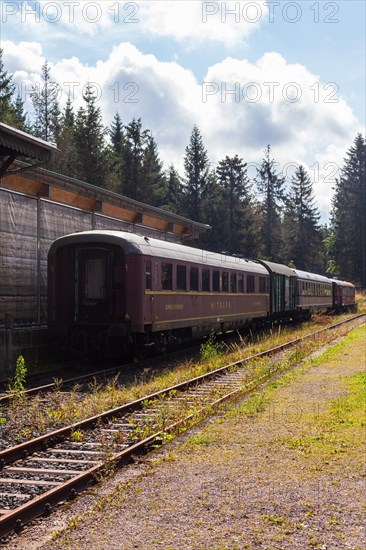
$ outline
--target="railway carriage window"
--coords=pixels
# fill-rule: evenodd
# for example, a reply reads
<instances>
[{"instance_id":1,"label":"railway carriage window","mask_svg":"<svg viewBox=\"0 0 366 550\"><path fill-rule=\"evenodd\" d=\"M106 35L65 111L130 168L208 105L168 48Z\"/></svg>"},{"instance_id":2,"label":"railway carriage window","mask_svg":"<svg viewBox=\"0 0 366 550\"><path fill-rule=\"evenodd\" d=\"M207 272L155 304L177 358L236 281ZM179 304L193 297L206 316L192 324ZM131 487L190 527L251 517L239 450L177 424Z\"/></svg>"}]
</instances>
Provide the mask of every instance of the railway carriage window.
<instances>
[{"instance_id":1,"label":"railway carriage window","mask_svg":"<svg viewBox=\"0 0 366 550\"><path fill-rule=\"evenodd\" d=\"M85 285L84 294L86 299L97 300L101 300L105 299L106 291L106 261L103 257L97 258L86 258L85 263Z\"/></svg>"},{"instance_id":2,"label":"railway carriage window","mask_svg":"<svg viewBox=\"0 0 366 550\"><path fill-rule=\"evenodd\" d=\"M166 263L162 263L161 266L161 285L163 290L172 290L173 286L172 287L173 279L172 275L173 273L172 268L172 264Z\"/></svg>"},{"instance_id":3,"label":"railway carriage window","mask_svg":"<svg viewBox=\"0 0 366 550\"><path fill-rule=\"evenodd\" d=\"M240 293L244 293L244 276L243 274L239 274L238 279L238 292Z\"/></svg>"},{"instance_id":4,"label":"railway carriage window","mask_svg":"<svg viewBox=\"0 0 366 550\"><path fill-rule=\"evenodd\" d=\"M186 273L186 266L177 265L177 290L180 291L185 291L187 290Z\"/></svg>"},{"instance_id":5,"label":"railway carriage window","mask_svg":"<svg viewBox=\"0 0 366 550\"><path fill-rule=\"evenodd\" d=\"M213 291L215 292L219 292L220 290L220 276L219 271L213 271L212 282Z\"/></svg>"},{"instance_id":6,"label":"railway carriage window","mask_svg":"<svg viewBox=\"0 0 366 550\"><path fill-rule=\"evenodd\" d=\"M266 278L264 277L259 277L259 293L263 293L262 294L266 293Z\"/></svg>"},{"instance_id":7,"label":"railway carriage window","mask_svg":"<svg viewBox=\"0 0 366 550\"><path fill-rule=\"evenodd\" d=\"M230 292L232 293L236 293L237 291L237 277L236 273L231 273L230 278Z\"/></svg>"},{"instance_id":8,"label":"railway carriage window","mask_svg":"<svg viewBox=\"0 0 366 550\"><path fill-rule=\"evenodd\" d=\"M198 268L196 267L191 267L190 270L190 290L193 291L198 291L199 287L198 282Z\"/></svg>"},{"instance_id":9,"label":"railway carriage window","mask_svg":"<svg viewBox=\"0 0 366 550\"><path fill-rule=\"evenodd\" d=\"M151 265L151 261L146 261L145 272L145 289L147 290L151 290L152 288L152 278Z\"/></svg>"},{"instance_id":10,"label":"railway carriage window","mask_svg":"<svg viewBox=\"0 0 366 550\"><path fill-rule=\"evenodd\" d=\"M247 293L254 293L255 291L255 277L252 275L248 275L247 278Z\"/></svg>"},{"instance_id":11,"label":"railway carriage window","mask_svg":"<svg viewBox=\"0 0 366 550\"><path fill-rule=\"evenodd\" d=\"M202 291L210 292L210 271L207 269L202 269Z\"/></svg>"},{"instance_id":12,"label":"railway carriage window","mask_svg":"<svg viewBox=\"0 0 366 550\"><path fill-rule=\"evenodd\" d=\"M222 292L228 292L229 290L229 276L228 272L222 272Z\"/></svg>"}]
</instances>

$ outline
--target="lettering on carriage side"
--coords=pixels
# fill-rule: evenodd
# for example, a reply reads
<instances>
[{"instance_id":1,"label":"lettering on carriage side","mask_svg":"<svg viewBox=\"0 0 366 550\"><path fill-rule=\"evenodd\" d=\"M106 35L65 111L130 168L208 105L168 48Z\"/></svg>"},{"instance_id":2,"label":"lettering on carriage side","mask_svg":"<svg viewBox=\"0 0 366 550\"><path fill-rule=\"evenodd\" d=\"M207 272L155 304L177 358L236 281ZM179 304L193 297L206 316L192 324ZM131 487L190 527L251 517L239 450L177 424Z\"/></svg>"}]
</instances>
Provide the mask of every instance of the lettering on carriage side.
<instances>
[{"instance_id":1,"label":"lettering on carriage side","mask_svg":"<svg viewBox=\"0 0 366 550\"><path fill-rule=\"evenodd\" d=\"M229 301L213 301L215 302L211 302L211 311L214 310L226 310L231 309L231 302Z\"/></svg>"},{"instance_id":2,"label":"lettering on carriage side","mask_svg":"<svg viewBox=\"0 0 366 550\"><path fill-rule=\"evenodd\" d=\"M165 306L165 310L167 311L178 310L183 310L184 308L183 304L166 304Z\"/></svg>"}]
</instances>

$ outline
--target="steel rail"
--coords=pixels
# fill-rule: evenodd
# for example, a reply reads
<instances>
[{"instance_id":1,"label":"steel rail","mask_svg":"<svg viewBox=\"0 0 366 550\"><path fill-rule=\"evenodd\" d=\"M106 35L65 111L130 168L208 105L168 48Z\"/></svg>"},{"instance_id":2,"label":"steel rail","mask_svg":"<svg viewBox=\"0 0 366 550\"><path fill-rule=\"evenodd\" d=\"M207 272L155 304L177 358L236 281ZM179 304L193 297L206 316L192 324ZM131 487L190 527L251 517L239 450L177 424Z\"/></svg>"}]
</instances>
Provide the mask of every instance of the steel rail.
<instances>
[{"instance_id":1,"label":"steel rail","mask_svg":"<svg viewBox=\"0 0 366 550\"><path fill-rule=\"evenodd\" d=\"M84 383L98 377L107 377L120 372L129 368L136 367L136 363L126 363L120 365L78 376L62 380L62 387L74 385L80 383ZM55 390L57 383L55 382L50 382L50 383L39 386L32 387L24 391L24 396L31 397L40 394L46 393ZM198 348L183 348L172 352L163 356L164 361L171 360L178 356L196 349ZM8 405L12 399L10 391L7 395L0 396L0 407ZM149 364L153 365L162 359L161 355L149 360ZM143 366L143 362L138 364L139 367Z\"/></svg>"},{"instance_id":2,"label":"steel rail","mask_svg":"<svg viewBox=\"0 0 366 550\"><path fill-rule=\"evenodd\" d=\"M58 442L67 437L74 431L79 430L90 429L99 423L107 420L117 415L118 416L135 411L143 407L144 403L158 398L173 391L185 391L186 389L215 377L233 368L242 366L248 362L265 356L269 356L295 346L302 341L311 338L313 338L325 332L366 316L365 314L360 314L349 319L340 321L336 323L269 349L231 363L199 376L148 395L131 402L109 410L68 426L43 435L12 447L6 450L0 451L0 468L18 459L23 458L36 451L44 449L46 445L52 444Z\"/></svg>"},{"instance_id":3,"label":"steel rail","mask_svg":"<svg viewBox=\"0 0 366 550\"><path fill-rule=\"evenodd\" d=\"M62 381L62 387L68 386L73 384L84 383L96 377L105 377L121 371L121 369L126 369L137 365L134 363L127 363L125 364L97 371L63 380ZM50 382L50 383L24 390L24 396L30 397L48 392L54 390L56 387L56 382ZM189 348L173 352L167 355L164 355L164 360L168 360L173 359L175 355L185 353L193 348ZM11 393L0 396L0 407L8 405L11 400ZM346 322L342 320L330 326L336 326L340 323ZM156 360L162 360L159 356Z\"/></svg>"},{"instance_id":4,"label":"steel rail","mask_svg":"<svg viewBox=\"0 0 366 550\"><path fill-rule=\"evenodd\" d=\"M366 317L362 314L321 329L259 353L226 365L208 373L149 395L135 401L93 417L19 445L5 451L0 452L1 465L3 466L32 453L64 439L77 429L83 429L92 427L108 419L141 409L149 402L165 395L169 395L173 391L182 391L193 388L207 380L218 377L254 359L265 356L270 356L295 346L306 339L314 338L323 333ZM97 464L58 486L30 500L26 503L0 516L0 536L2 537L13 531L20 531L23 525L39 515L47 515L53 506L63 500L72 498L85 487L98 481L98 476L105 466L101 460ZM272 376L277 370L273 370L241 386L207 404L197 411L145 438L113 455L111 460L116 468L130 461L132 456L145 452L165 434L177 432L193 422L195 417L199 418L207 407L216 407L223 402L244 393L250 392Z\"/></svg>"}]
</instances>

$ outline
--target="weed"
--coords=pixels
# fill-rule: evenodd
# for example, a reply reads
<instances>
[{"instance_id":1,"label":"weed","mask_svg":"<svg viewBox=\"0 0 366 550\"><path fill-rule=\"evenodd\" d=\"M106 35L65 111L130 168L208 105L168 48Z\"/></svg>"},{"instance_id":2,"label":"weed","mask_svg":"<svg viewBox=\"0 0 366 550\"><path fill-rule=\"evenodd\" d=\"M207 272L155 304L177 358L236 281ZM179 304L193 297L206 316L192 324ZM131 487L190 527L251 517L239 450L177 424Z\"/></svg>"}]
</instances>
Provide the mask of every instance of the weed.
<instances>
[{"instance_id":1,"label":"weed","mask_svg":"<svg viewBox=\"0 0 366 550\"><path fill-rule=\"evenodd\" d=\"M213 443L213 438L207 436L202 433L198 433L188 438L186 443L190 445L202 445L207 446Z\"/></svg>"},{"instance_id":2,"label":"weed","mask_svg":"<svg viewBox=\"0 0 366 550\"><path fill-rule=\"evenodd\" d=\"M155 438L156 444L153 445L153 448L157 448L165 444L174 439L174 435L170 433L162 432L160 435Z\"/></svg>"},{"instance_id":3,"label":"weed","mask_svg":"<svg viewBox=\"0 0 366 550\"><path fill-rule=\"evenodd\" d=\"M54 393L57 393L61 391L63 382L62 378L54 378Z\"/></svg>"},{"instance_id":4,"label":"weed","mask_svg":"<svg viewBox=\"0 0 366 550\"><path fill-rule=\"evenodd\" d=\"M92 382L91 380L88 384L88 389L92 395L97 395L98 393L101 389L101 384L98 384L95 377L93 377Z\"/></svg>"},{"instance_id":5,"label":"weed","mask_svg":"<svg viewBox=\"0 0 366 550\"><path fill-rule=\"evenodd\" d=\"M264 411L266 402L266 397L264 392L254 392L251 398L245 401L238 406L233 409L232 414L239 415L243 414L251 417L255 415Z\"/></svg>"},{"instance_id":6,"label":"weed","mask_svg":"<svg viewBox=\"0 0 366 550\"><path fill-rule=\"evenodd\" d=\"M214 358L222 354L225 346L223 342L218 342L213 333L207 338L207 340L201 344L200 349L200 356L203 361L209 361Z\"/></svg>"},{"instance_id":7,"label":"weed","mask_svg":"<svg viewBox=\"0 0 366 550\"><path fill-rule=\"evenodd\" d=\"M84 440L85 434L80 430L75 430L71 433L71 437L72 441L76 442L80 442Z\"/></svg>"},{"instance_id":8,"label":"weed","mask_svg":"<svg viewBox=\"0 0 366 550\"><path fill-rule=\"evenodd\" d=\"M116 451L116 445L114 441L107 437L104 437L101 442L101 459L103 462L103 468L99 475L100 479L107 478L113 475L116 469L116 465L113 459Z\"/></svg>"},{"instance_id":9,"label":"weed","mask_svg":"<svg viewBox=\"0 0 366 550\"><path fill-rule=\"evenodd\" d=\"M276 525L282 525L285 523L286 519L282 516L275 516L268 514L262 514L262 518L269 524Z\"/></svg>"},{"instance_id":10,"label":"weed","mask_svg":"<svg viewBox=\"0 0 366 550\"><path fill-rule=\"evenodd\" d=\"M25 366L25 362L24 358L21 354L16 361L16 366L14 376L11 382L11 390L14 396L18 398L23 396L25 391L25 386L24 386L26 379L27 371L27 367Z\"/></svg>"},{"instance_id":11,"label":"weed","mask_svg":"<svg viewBox=\"0 0 366 550\"><path fill-rule=\"evenodd\" d=\"M0 426L5 424L6 422L6 418L4 417L2 417L2 409L0 406Z\"/></svg>"}]
</instances>

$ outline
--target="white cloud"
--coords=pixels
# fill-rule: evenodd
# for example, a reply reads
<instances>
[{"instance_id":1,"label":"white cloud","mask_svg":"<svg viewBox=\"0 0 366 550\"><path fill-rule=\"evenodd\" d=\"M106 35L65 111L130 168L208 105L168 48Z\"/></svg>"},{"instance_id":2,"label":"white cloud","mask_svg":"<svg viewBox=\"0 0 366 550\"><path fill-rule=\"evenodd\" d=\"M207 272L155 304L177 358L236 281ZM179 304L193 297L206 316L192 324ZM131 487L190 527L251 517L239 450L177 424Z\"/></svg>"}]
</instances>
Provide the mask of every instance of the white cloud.
<instances>
[{"instance_id":1,"label":"white cloud","mask_svg":"<svg viewBox=\"0 0 366 550\"><path fill-rule=\"evenodd\" d=\"M288 63L284 57L274 52L266 53L255 64L243 59L228 58L208 68L203 84L199 82L191 71L174 62L162 62L156 56L144 54L130 43L122 43L112 49L107 59L98 61L93 65L86 65L76 57L62 59L50 67L52 77L62 88L61 104L65 104L68 92L73 91L75 110L82 104L82 92L87 82L95 82L105 123L109 125L116 111L120 113L123 122L128 123L134 117L141 117L144 128L149 128L158 142L160 154L166 166L173 161L181 170L184 153L193 125L199 125L211 162L216 163L225 156L238 154L248 162L260 164L266 144L271 144L275 160L279 163L278 172L284 169L289 177L294 166L304 163L314 181L318 204L325 218L330 209L331 189L338 166L342 165L345 154L358 132L363 130L346 102L336 94L334 89L302 65ZM14 80L19 84L41 82L40 70L44 60L41 46L34 42L14 44L9 41L4 43L4 63L7 71L14 74ZM250 175L254 175L255 170L252 164Z\"/></svg>"},{"instance_id":2,"label":"white cloud","mask_svg":"<svg viewBox=\"0 0 366 550\"><path fill-rule=\"evenodd\" d=\"M111 26L114 22L119 23L112 7L118 3L101 0L92 2L78 1L60 1L38 0L34 2L24 0L20 2L12 1L3 1L0 6L1 12L1 20L4 28L15 28L22 31L26 30L28 36L34 38L55 40L56 36L60 39L62 29L80 34L92 35Z\"/></svg>"},{"instance_id":3,"label":"white cloud","mask_svg":"<svg viewBox=\"0 0 366 550\"><path fill-rule=\"evenodd\" d=\"M265 0L247 1L233 1L223 2L199 0L181 0L177 1L165 0L134 1L96 0L90 2L69 0L59 0L51 2L47 0L39 0L32 2L26 0L21 2L3 1L0 5L2 22L9 34L12 28L27 34L28 38L37 40L70 38L70 32L81 37L93 37L102 32L121 38L121 33L126 37L130 33L139 33L153 37L169 37L193 46L203 42L218 42L230 47L246 41L251 33L257 29L263 21L267 19L268 11Z\"/></svg>"},{"instance_id":4,"label":"white cloud","mask_svg":"<svg viewBox=\"0 0 366 550\"><path fill-rule=\"evenodd\" d=\"M228 46L233 46L247 39L250 34L254 31L267 16L268 9L264 0L253 2L224 2L193 0L186 1L182 0L177 2L167 1L141 2L138 16L143 30L155 35L172 37L180 41L190 41L194 44L214 41L222 43Z\"/></svg>"}]
</instances>

